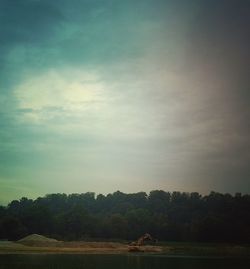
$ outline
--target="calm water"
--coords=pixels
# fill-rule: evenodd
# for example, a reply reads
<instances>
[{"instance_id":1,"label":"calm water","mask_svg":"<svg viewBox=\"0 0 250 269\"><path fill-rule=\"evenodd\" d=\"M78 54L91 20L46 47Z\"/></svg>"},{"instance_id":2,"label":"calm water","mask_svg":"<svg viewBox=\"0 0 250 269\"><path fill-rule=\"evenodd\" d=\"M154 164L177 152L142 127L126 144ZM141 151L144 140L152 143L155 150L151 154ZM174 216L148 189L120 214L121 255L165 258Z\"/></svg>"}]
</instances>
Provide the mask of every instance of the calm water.
<instances>
[{"instance_id":1,"label":"calm water","mask_svg":"<svg viewBox=\"0 0 250 269\"><path fill-rule=\"evenodd\" d=\"M120 269L164 269L168 268L175 269L183 268L188 269L218 269L228 269L233 268L235 269L250 268L250 259L211 258L183 257L170 257L162 255L98 255L94 254L90 255L34 255L36 254L28 255L13 255L0 255L0 269L32 269L30 268L39 269L82 269L113 269L111 268Z\"/></svg>"}]
</instances>

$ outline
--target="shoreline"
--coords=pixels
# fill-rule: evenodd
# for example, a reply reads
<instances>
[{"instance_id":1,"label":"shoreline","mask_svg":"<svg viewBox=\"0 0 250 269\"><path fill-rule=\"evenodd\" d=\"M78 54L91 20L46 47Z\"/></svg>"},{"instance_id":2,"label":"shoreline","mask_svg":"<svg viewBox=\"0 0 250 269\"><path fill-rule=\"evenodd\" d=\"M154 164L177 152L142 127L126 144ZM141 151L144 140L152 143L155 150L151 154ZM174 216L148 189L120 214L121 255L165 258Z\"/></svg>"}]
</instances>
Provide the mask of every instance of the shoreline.
<instances>
[{"instance_id":1,"label":"shoreline","mask_svg":"<svg viewBox=\"0 0 250 269\"><path fill-rule=\"evenodd\" d=\"M165 245L150 246L148 245L140 247L140 251L130 252L128 245L120 243L100 242L61 242L59 246L47 245L48 246L31 245L33 246L7 241L4 242L0 242L0 255L9 254L25 255L36 254L45 254L43 255L56 254L78 255L89 254L101 254L110 255L108 254L119 255L125 254L132 255L163 255L175 257L179 256L212 257L230 257L234 258L241 257L250 257L250 246L244 245L209 244L181 243L169 243Z\"/></svg>"}]
</instances>

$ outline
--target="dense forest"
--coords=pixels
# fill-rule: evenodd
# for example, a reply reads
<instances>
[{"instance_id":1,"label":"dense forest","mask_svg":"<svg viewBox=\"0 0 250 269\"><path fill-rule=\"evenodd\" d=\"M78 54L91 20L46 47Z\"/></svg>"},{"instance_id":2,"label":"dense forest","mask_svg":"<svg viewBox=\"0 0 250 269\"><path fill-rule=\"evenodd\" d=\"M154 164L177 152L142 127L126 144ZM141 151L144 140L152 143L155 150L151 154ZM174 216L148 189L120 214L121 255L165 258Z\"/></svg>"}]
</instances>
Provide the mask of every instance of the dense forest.
<instances>
[{"instance_id":1,"label":"dense forest","mask_svg":"<svg viewBox=\"0 0 250 269\"><path fill-rule=\"evenodd\" d=\"M0 206L0 239L16 240L32 233L37 233L64 240L92 240L110 239L133 240L147 231L160 241L191 241L214 242L233 242L250 243L250 195L243 195L239 193L234 195L211 192L208 196L203 196L197 193L166 192L161 190L156 190L149 193L142 192L127 194L118 191L112 194L104 195L100 194L96 196L91 192L80 194L50 194L35 200L25 198L14 200L5 207Z\"/></svg>"}]
</instances>

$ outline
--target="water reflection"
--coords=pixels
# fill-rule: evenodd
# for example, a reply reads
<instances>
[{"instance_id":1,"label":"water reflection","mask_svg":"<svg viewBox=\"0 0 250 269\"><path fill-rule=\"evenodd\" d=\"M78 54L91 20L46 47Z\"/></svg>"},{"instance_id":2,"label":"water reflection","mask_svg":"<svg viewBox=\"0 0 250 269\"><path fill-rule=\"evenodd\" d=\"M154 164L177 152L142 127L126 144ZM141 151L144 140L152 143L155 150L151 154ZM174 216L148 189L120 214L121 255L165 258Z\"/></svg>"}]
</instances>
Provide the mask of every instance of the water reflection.
<instances>
[{"instance_id":1,"label":"water reflection","mask_svg":"<svg viewBox=\"0 0 250 269\"><path fill-rule=\"evenodd\" d=\"M135 269L167 269L165 268L178 269L182 268L189 269L209 269L214 268L227 269L234 268L241 269L250 268L250 259L230 259L216 258L174 257L170 257L162 255L98 255L94 254L84 255L68 255L70 254L62 255L34 255L0 255L0 269L46 269L113 269L111 268L120 269L126 269L130 268Z\"/></svg>"}]
</instances>

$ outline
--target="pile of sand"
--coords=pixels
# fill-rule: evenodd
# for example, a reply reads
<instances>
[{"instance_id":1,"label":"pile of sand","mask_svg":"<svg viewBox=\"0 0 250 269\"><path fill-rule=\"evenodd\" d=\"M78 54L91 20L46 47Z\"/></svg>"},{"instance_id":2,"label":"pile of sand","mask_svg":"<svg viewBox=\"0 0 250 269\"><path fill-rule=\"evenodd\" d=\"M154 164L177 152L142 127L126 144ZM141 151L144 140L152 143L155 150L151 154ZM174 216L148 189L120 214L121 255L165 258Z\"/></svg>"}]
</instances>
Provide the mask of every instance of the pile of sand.
<instances>
[{"instance_id":1,"label":"pile of sand","mask_svg":"<svg viewBox=\"0 0 250 269\"><path fill-rule=\"evenodd\" d=\"M19 243L27 245L44 245L48 244L60 242L58 240L50 238L37 234L31 234L17 241Z\"/></svg>"}]
</instances>

